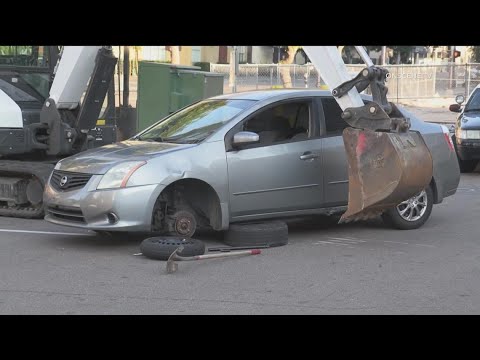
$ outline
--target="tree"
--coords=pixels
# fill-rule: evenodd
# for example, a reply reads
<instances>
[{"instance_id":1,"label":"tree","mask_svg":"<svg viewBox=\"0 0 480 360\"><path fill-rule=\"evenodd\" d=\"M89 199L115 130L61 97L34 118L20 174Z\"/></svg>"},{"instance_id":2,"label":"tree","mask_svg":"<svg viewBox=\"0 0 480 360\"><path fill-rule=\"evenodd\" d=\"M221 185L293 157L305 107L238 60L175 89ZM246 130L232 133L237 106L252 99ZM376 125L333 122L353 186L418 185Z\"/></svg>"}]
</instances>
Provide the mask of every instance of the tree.
<instances>
[{"instance_id":1,"label":"tree","mask_svg":"<svg viewBox=\"0 0 480 360\"><path fill-rule=\"evenodd\" d=\"M470 51L471 55L470 62L474 62L476 63L480 62L480 46L469 46L468 49Z\"/></svg>"},{"instance_id":2,"label":"tree","mask_svg":"<svg viewBox=\"0 0 480 360\"><path fill-rule=\"evenodd\" d=\"M180 64L180 46L168 46L167 45L166 50L170 52L170 55L171 63L176 65Z\"/></svg>"},{"instance_id":3,"label":"tree","mask_svg":"<svg viewBox=\"0 0 480 360\"><path fill-rule=\"evenodd\" d=\"M408 60L412 53L415 46L387 46L393 50L393 56L396 60L395 61L396 64L403 64L408 63Z\"/></svg>"}]
</instances>

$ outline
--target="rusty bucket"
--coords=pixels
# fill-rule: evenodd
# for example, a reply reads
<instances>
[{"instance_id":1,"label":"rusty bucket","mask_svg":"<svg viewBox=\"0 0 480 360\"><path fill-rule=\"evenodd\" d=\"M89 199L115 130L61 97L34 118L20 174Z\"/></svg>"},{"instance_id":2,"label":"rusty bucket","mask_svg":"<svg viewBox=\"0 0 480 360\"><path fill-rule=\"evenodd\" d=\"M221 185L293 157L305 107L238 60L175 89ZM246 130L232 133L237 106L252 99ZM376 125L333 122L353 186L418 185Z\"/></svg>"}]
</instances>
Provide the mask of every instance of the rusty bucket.
<instances>
[{"instance_id":1,"label":"rusty bucket","mask_svg":"<svg viewBox=\"0 0 480 360\"><path fill-rule=\"evenodd\" d=\"M433 163L431 154L420 133L416 131L409 131L401 133L364 130L348 127L343 130L343 138L348 160L349 172L349 195L348 208L341 218L339 223L366 219L378 216L385 210L393 207L417 194L429 185L433 174Z\"/></svg>"}]
</instances>

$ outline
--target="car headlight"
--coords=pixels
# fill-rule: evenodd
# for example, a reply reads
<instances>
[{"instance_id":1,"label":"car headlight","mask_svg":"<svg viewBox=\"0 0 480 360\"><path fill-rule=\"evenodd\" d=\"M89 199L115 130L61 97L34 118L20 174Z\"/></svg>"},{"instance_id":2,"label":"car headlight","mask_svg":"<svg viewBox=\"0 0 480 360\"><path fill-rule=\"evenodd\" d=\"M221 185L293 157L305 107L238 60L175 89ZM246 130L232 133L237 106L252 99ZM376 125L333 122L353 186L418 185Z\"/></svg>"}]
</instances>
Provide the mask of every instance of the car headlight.
<instances>
[{"instance_id":1,"label":"car headlight","mask_svg":"<svg viewBox=\"0 0 480 360\"><path fill-rule=\"evenodd\" d=\"M480 139L480 130L465 130L457 129L456 132L456 137L462 139Z\"/></svg>"},{"instance_id":2,"label":"car headlight","mask_svg":"<svg viewBox=\"0 0 480 360\"><path fill-rule=\"evenodd\" d=\"M97 187L97 189L105 189L122 188L126 187L128 181L131 176L137 169L146 164L146 161L128 161L117 165L108 170L103 176L100 182Z\"/></svg>"}]
</instances>

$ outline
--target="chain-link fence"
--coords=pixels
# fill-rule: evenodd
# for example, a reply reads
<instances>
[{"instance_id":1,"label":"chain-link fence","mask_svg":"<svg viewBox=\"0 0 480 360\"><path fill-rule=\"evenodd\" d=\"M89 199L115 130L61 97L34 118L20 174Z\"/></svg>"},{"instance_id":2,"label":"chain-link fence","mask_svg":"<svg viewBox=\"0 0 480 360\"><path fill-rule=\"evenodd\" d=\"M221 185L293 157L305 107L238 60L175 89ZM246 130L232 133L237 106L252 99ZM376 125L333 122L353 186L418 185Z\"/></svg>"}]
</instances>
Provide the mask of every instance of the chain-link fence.
<instances>
[{"instance_id":1,"label":"chain-link fence","mask_svg":"<svg viewBox=\"0 0 480 360\"><path fill-rule=\"evenodd\" d=\"M389 77L387 81L389 100L393 101L417 99L453 99L458 93L468 96L475 87L480 84L480 64L476 63L456 65L389 65L385 66L389 71ZM236 92L277 88L284 88L281 74L283 69L289 69L292 87L299 88L327 88L324 82L313 65L241 64L239 70L236 81ZM224 74L224 93L230 93L232 90L229 83L230 64L211 64L210 71ZM123 103L123 76L121 67L116 67L115 76L116 102ZM135 108L137 97L137 77L134 72L130 78L129 94L129 104ZM362 65L347 65L348 70L352 77L357 75L363 67Z\"/></svg>"},{"instance_id":2,"label":"chain-link fence","mask_svg":"<svg viewBox=\"0 0 480 360\"><path fill-rule=\"evenodd\" d=\"M469 64L421 65L389 65L385 66L389 71L389 77L387 83L389 90L389 98L393 100L415 99L451 98L458 94L468 95L480 82L480 64L474 63ZM236 92L242 91L278 88L283 88L282 69L288 68L293 88L311 88L326 87L313 65L243 64L239 66L239 70L236 80ZM229 81L230 64L211 64L210 71L224 74L224 92L229 94L232 90ZM353 78L364 66L362 65L346 65Z\"/></svg>"}]
</instances>

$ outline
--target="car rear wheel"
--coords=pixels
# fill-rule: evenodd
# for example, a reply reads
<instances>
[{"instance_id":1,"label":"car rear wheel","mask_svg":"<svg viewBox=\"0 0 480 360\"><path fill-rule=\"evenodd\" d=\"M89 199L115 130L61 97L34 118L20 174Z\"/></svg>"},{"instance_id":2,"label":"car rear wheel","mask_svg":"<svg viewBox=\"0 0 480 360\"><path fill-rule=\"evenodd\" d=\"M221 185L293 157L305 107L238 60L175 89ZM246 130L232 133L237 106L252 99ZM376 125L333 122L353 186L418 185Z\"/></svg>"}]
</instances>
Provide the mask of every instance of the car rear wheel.
<instances>
[{"instance_id":1,"label":"car rear wheel","mask_svg":"<svg viewBox=\"0 0 480 360\"><path fill-rule=\"evenodd\" d=\"M476 166L477 166L478 162L477 160L463 160L459 159L459 161L460 171L463 173L469 173L475 170Z\"/></svg>"},{"instance_id":2,"label":"car rear wheel","mask_svg":"<svg viewBox=\"0 0 480 360\"><path fill-rule=\"evenodd\" d=\"M406 230L416 229L422 226L427 221L431 214L433 205L433 191L430 185L418 194L396 206L395 208L387 210L382 216L385 223L397 229Z\"/></svg>"}]
</instances>

